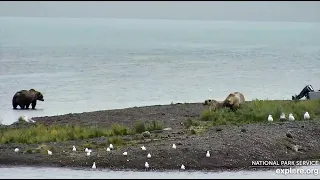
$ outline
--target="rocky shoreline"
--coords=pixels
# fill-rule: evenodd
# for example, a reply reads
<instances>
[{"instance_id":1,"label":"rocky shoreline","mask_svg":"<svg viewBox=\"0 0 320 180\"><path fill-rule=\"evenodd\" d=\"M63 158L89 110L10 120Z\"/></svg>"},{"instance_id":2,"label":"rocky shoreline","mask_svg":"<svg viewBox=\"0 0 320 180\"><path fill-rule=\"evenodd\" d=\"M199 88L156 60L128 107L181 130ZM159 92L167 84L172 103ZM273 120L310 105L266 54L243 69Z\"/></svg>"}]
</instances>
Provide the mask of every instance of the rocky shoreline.
<instances>
[{"instance_id":1,"label":"rocky shoreline","mask_svg":"<svg viewBox=\"0 0 320 180\"><path fill-rule=\"evenodd\" d=\"M0 144L0 165L28 165L33 166L91 168L94 161L98 169L105 168L116 170L146 170L144 165L147 161L150 166L149 170L180 170L181 165L185 165L185 170L219 171L224 170L253 170L252 161L260 161L267 160L272 161L289 160L293 161L302 160L320 160L320 122L316 120L287 122L262 123L239 125L223 125L212 127L201 134L191 134L187 132L183 124L186 119L199 117L201 111L207 108L201 103L186 103L182 104L161 105L101 111L33 118L33 120L49 125L56 124L67 124L108 127L115 123L131 126L135 120L148 121L158 121L163 123L164 127L172 129L165 131L152 132L150 137L139 138L129 135L120 137L126 141L131 142L130 145L116 146L110 152L106 151L109 144L107 143L108 137L103 137L73 141L48 143L44 144ZM48 148L54 152L51 156L39 150L39 145ZM93 152L88 157L84 151L86 144L90 144ZM17 153L13 151L17 146L21 150ZM77 149L76 153L72 151L73 144ZM141 146L146 146L146 151L141 151ZM206 151L210 151L210 157L206 157ZM171 144L176 144L177 148L173 149ZM123 156L123 152L128 152L127 156ZM153 157L147 158L148 152Z\"/></svg>"}]
</instances>

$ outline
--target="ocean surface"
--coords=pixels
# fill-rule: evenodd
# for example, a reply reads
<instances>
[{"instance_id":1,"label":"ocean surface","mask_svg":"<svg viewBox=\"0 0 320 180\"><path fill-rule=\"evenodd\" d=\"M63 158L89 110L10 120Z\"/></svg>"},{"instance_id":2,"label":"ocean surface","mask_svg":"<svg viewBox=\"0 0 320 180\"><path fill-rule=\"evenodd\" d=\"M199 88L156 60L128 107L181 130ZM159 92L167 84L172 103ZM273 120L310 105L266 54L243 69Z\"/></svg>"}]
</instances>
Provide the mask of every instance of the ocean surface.
<instances>
[{"instance_id":1,"label":"ocean surface","mask_svg":"<svg viewBox=\"0 0 320 180\"><path fill-rule=\"evenodd\" d=\"M310 22L255 22L164 20L125 19L55 18L36 18L24 17L18 18L0 17L0 120L4 124L10 124L17 120L19 116L24 115L31 117L45 116L90 111L181 102L201 102L208 98L222 100L232 91L242 91L247 100L257 99L290 99L293 94L298 94L305 85L310 84L316 89L320 89L320 23ZM14 94L19 90L33 88L43 93L45 101L37 103L37 110L13 110L11 101ZM20 169L21 173L30 170ZM12 177L20 174L15 172ZM190 175L183 175L184 179ZM5 171L0 169L1 174Z\"/></svg>"}]
</instances>

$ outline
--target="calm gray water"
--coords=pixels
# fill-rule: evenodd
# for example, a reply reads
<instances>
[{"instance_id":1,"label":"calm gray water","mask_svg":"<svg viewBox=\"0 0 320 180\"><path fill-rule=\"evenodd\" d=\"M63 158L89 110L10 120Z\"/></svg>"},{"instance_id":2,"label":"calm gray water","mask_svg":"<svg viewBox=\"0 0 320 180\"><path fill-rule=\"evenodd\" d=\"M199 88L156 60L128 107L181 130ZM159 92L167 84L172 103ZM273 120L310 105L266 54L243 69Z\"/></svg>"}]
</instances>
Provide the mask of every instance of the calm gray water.
<instances>
[{"instance_id":1,"label":"calm gray water","mask_svg":"<svg viewBox=\"0 0 320 180\"><path fill-rule=\"evenodd\" d=\"M320 89L319 81L320 73L320 24L310 22L306 23L286 22L228 22L206 21L165 20L120 19L32 18L0 18L0 119L3 124L12 124L21 114L30 117L119 108L159 104L168 104L172 102L199 102L210 97L221 101L232 91L242 91L248 100L255 99L290 99L292 94L297 93L307 84L312 84L315 89ZM38 102L37 110L21 111L13 111L11 103L12 97L16 91L31 88L41 91L44 95L45 102ZM48 172L47 176L52 176L51 170L42 170ZM41 170L33 169L30 173L35 172ZM201 174L197 177L210 176ZM12 177L20 174L15 172ZM210 87L213 91L207 92ZM28 170L18 169L22 172ZM185 178L190 176L183 174ZM94 172L95 176L100 173Z\"/></svg>"},{"instance_id":2,"label":"calm gray water","mask_svg":"<svg viewBox=\"0 0 320 180\"><path fill-rule=\"evenodd\" d=\"M172 102L200 102L207 98L223 99L232 91L242 91L248 100L256 98L261 99L290 99L292 94L297 93L307 84L312 84L316 89L320 87L319 83L320 71L320 23L272 22L230 22L171 20L112 19L38 18L0 18L1 29L0 38L0 100L0 117L4 124L11 124L19 115L38 116L64 114L72 112L78 112L158 104L168 104ZM11 103L12 97L17 90L35 88L44 94L45 102L38 102L38 111L13 111ZM209 93L208 88L214 90Z\"/></svg>"},{"instance_id":3,"label":"calm gray water","mask_svg":"<svg viewBox=\"0 0 320 180\"><path fill-rule=\"evenodd\" d=\"M320 176L319 174L320 166L311 166L309 167L299 167L297 171L292 169L286 173L279 173L275 170L265 171L249 171L227 172L228 171L220 172L187 172L178 171L162 172L144 172L122 171L101 170L97 169L93 170L80 170L60 168L45 168L23 167L16 168L14 167L4 167L0 168L1 178L7 178L11 179L18 178L40 179L44 178L61 179L65 178L70 179L80 178L81 179L95 179L93 178L102 179L151 179L166 179L170 178L175 179L239 179L254 179L258 178L271 179L299 179L303 178L312 179L318 179Z\"/></svg>"}]
</instances>

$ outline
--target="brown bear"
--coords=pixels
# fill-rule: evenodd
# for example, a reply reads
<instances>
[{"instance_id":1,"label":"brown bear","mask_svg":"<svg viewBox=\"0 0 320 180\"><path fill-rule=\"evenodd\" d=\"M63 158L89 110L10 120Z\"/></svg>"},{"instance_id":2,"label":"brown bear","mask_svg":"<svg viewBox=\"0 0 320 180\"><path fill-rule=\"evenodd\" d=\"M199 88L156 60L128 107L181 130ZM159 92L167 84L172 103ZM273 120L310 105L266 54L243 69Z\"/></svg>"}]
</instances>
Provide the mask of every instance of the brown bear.
<instances>
[{"instance_id":1,"label":"brown bear","mask_svg":"<svg viewBox=\"0 0 320 180\"><path fill-rule=\"evenodd\" d=\"M41 101L45 101L44 100L42 93L37 91L33 89L29 89L31 90L23 90L16 92L14 96L13 97L12 101L13 109L17 109L18 104L19 105L21 109L29 109L30 104L32 104L32 109L35 109L37 100Z\"/></svg>"},{"instance_id":2,"label":"brown bear","mask_svg":"<svg viewBox=\"0 0 320 180\"><path fill-rule=\"evenodd\" d=\"M223 102L223 106L225 107L229 107L231 110L235 110L239 109L240 105L244 103L245 103L245 99L243 94L239 92L233 92L232 94L231 92Z\"/></svg>"},{"instance_id":3,"label":"brown bear","mask_svg":"<svg viewBox=\"0 0 320 180\"><path fill-rule=\"evenodd\" d=\"M207 100L205 100L203 104L204 105L210 105L216 100L209 99Z\"/></svg>"},{"instance_id":4,"label":"brown bear","mask_svg":"<svg viewBox=\"0 0 320 180\"><path fill-rule=\"evenodd\" d=\"M206 101L202 104L204 105L208 105L210 110L214 110L214 111L218 109L223 107L223 103L212 99L207 99L209 100L204 100Z\"/></svg>"}]
</instances>

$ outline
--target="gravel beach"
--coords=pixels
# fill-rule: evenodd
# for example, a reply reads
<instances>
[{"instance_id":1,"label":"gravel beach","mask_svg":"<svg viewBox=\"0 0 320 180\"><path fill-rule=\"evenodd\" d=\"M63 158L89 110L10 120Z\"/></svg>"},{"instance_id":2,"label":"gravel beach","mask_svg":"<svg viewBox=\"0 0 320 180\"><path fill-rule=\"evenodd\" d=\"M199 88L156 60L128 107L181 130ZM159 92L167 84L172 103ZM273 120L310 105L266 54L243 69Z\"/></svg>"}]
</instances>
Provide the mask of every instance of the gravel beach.
<instances>
[{"instance_id":1,"label":"gravel beach","mask_svg":"<svg viewBox=\"0 0 320 180\"><path fill-rule=\"evenodd\" d=\"M242 169L253 170L252 161L259 161L268 160L272 161L281 160L316 160L320 158L320 122L316 120L249 124L241 125L224 125L212 127L200 134L191 134L187 132L183 124L186 119L199 117L200 113L206 108L202 103L180 103L182 104L161 105L89 112L46 117L37 117L32 119L47 125L56 124L69 124L91 126L108 127L115 123L131 127L136 120L147 121L155 120L163 123L164 128L172 128L164 131L152 132L150 137L124 136L120 138L135 143L123 146L116 146L110 152L106 151L108 146L107 141L108 137L103 137L72 141L41 144L52 149L53 155L32 151L38 148L40 144L0 144L0 165L21 165L90 168L95 161L97 168L146 170L144 165L147 161L150 166L149 170L179 170L182 164L189 170L204 170L209 171L232 170L238 170ZM93 145L91 155L87 156L84 150L86 142ZM71 151L73 145L79 149L75 152ZM21 150L17 153L13 151L17 146ZM210 157L206 157L206 151L210 151ZM176 144L176 149L172 149L172 144ZM146 151L140 149L144 144ZM128 152L127 156L123 156L123 152ZM148 152L152 157L147 159Z\"/></svg>"}]
</instances>

